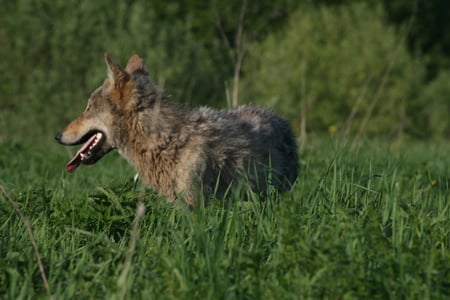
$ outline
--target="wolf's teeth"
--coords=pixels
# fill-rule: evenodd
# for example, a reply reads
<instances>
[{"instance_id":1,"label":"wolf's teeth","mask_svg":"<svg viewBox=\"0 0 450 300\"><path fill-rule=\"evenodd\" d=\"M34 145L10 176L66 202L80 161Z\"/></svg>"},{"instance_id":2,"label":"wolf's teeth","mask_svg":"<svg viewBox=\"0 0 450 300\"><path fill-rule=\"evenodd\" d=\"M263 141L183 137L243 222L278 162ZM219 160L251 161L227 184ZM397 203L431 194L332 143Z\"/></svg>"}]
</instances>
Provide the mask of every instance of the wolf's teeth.
<instances>
[{"instance_id":1,"label":"wolf's teeth","mask_svg":"<svg viewBox=\"0 0 450 300\"><path fill-rule=\"evenodd\" d=\"M97 133L95 136L95 138L92 144L89 148L90 149L91 149L97 145L98 143L98 142L102 136L102 133Z\"/></svg>"},{"instance_id":2,"label":"wolf's teeth","mask_svg":"<svg viewBox=\"0 0 450 300\"><path fill-rule=\"evenodd\" d=\"M87 156L83 153L80 154L81 160L84 160L86 157Z\"/></svg>"}]
</instances>

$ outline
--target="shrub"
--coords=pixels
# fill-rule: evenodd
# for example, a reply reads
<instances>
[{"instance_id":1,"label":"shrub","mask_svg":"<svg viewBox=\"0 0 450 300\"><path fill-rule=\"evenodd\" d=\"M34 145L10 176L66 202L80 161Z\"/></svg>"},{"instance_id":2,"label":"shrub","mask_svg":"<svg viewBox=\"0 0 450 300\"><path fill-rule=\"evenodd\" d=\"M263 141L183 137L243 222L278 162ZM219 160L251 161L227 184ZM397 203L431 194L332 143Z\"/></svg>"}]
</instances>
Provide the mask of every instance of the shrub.
<instances>
[{"instance_id":1,"label":"shrub","mask_svg":"<svg viewBox=\"0 0 450 300\"><path fill-rule=\"evenodd\" d=\"M307 8L303 7L291 15L289 24L285 30L268 36L262 43L251 45L244 68L245 80L242 93L248 102L269 103L277 110L295 121L300 120L302 104L306 107L307 126L309 130L324 130L331 125L342 127L354 108L355 116L352 126L353 130L358 129L373 102L374 107L366 131L373 134L391 134L403 131L406 115L406 109L415 98L421 78L422 66L412 59L403 45L401 35L385 23L383 10L379 7L375 10L363 4L356 3L344 6Z\"/></svg>"},{"instance_id":2,"label":"shrub","mask_svg":"<svg viewBox=\"0 0 450 300\"><path fill-rule=\"evenodd\" d=\"M443 137L450 138L450 117L449 119L450 103L449 99L450 93L450 88L449 84L450 80L450 71L442 71L436 78L427 85L424 88L420 95L420 100L415 108L411 106L410 115L414 117L410 119L410 123L411 132L415 135L424 138L428 137L441 138Z\"/></svg>"}]
</instances>

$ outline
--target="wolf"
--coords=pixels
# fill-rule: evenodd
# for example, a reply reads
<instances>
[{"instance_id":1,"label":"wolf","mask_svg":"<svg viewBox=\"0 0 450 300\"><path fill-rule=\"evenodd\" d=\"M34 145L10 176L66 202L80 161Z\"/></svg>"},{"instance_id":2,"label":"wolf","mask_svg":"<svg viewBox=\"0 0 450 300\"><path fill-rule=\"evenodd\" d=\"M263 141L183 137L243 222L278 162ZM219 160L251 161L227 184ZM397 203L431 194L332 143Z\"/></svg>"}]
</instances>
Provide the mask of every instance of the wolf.
<instances>
[{"instance_id":1,"label":"wolf","mask_svg":"<svg viewBox=\"0 0 450 300\"><path fill-rule=\"evenodd\" d=\"M121 68L106 52L104 56L107 67L107 76L102 85L91 94L84 112L54 137L60 144L73 146L83 144L66 166L67 172L73 172L82 164L93 164L114 148L132 164L142 179L152 188L166 197L169 203L181 197L191 207L199 204L199 198L206 202L210 199L224 199L234 190L244 185L259 195L265 195L269 184L281 192L291 188L298 175L299 167L296 141L288 122L268 109L253 105L246 105L231 109L218 110L208 107L201 107L191 110L173 101L149 78L148 71L143 59L136 55L130 57L125 68Z\"/></svg>"}]
</instances>

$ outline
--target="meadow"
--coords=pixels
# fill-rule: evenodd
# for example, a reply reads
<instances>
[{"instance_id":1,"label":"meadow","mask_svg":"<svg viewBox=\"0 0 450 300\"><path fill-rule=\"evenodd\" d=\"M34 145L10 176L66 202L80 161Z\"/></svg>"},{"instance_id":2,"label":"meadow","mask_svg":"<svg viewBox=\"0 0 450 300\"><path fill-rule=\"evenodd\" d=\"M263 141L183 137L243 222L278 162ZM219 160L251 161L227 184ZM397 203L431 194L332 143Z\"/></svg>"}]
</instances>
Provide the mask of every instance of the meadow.
<instances>
[{"instance_id":1,"label":"meadow","mask_svg":"<svg viewBox=\"0 0 450 300\"><path fill-rule=\"evenodd\" d=\"M405 142L396 146L379 141L365 141L354 149L330 137L312 137L301 156L301 175L292 191L281 195L274 194L264 203L252 198L245 202L234 196L231 206L224 208L219 201L207 207L190 210L180 203L168 204L158 195L141 184L133 182L134 170L116 153L110 154L94 166L83 166L73 174L65 174L64 165L73 150L48 142L38 146L21 141L2 143L0 149L0 298L5 299L446 299L450 296L450 163L448 143Z\"/></svg>"},{"instance_id":2,"label":"meadow","mask_svg":"<svg viewBox=\"0 0 450 300\"><path fill-rule=\"evenodd\" d=\"M176 1L85 1L23 0L4 2L0 11L0 226L0 299L435 299L450 299L450 102L449 1L331 1L327 0L305 1L282 0ZM292 191L279 195L273 193L264 203L252 195L244 202L237 193L226 208L218 201L191 211L181 203L167 204L163 198L133 179L135 172L115 151L91 167L81 166L73 175L65 172L65 164L76 150L56 144L53 135L82 111L89 96L106 76L102 53L109 52L122 65L134 52L144 58L154 81L178 102L191 106L208 105L221 108L231 104L255 103L270 107L289 121L301 141L308 137L300 155L301 173Z\"/></svg>"}]
</instances>

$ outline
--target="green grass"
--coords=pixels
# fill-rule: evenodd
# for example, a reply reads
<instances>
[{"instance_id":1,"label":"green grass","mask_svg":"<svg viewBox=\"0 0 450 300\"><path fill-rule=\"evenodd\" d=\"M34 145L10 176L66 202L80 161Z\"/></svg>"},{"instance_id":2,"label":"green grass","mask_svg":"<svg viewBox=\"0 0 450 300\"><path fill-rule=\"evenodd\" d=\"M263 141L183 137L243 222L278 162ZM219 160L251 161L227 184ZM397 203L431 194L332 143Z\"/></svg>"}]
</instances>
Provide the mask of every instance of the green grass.
<instances>
[{"instance_id":1,"label":"green grass","mask_svg":"<svg viewBox=\"0 0 450 300\"><path fill-rule=\"evenodd\" d=\"M133 171L117 154L110 154L93 167L80 167L75 174L65 174L64 165L69 156L61 146L30 146L20 142L0 144L0 184L5 192L0 195L0 299L46 299L50 297L45 287L30 236L23 221L9 200L15 201L31 227L48 280L50 293L56 299L344 299L445 299L450 297L450 144L409 143L392 149L386 144L370 142L353 151L330 140L325 139L309 146L301 157L302 173L293 191L280 196L275 195L265 203L237 201L226 209L218 203L191 211L181 205L167 204L156 194L132 183ZM139 203L145 204L146 212L143 216L135 215Z\"/></svg>"}]
</instances>

